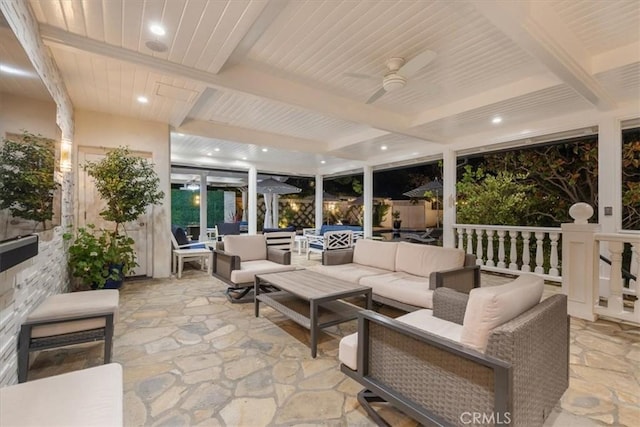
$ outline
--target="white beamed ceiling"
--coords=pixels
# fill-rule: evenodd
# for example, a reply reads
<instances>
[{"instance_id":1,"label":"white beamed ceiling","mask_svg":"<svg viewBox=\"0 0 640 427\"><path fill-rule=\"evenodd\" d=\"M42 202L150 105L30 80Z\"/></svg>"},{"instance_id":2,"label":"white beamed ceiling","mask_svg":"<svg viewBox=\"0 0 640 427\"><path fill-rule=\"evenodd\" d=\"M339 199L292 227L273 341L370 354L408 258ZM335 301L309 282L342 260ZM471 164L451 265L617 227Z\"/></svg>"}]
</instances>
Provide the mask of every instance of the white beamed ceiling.
<instances>
[{"instance_id":1,"label":"white beamed ceiling","mask_svg":"<svg viewBox=\"0 0 640 427\"><path fill-rule=\"evenodd\" d=\"M369 165L377 168L439 156L444 149L469 148L469 140L480 146L523 134L540 134L563 123L567 126L585 127L594 125L593 116L610 112L626 117L640 117L640 0L581 1L567 0L501 2L492 0L434 1L205 0L28 0L42 34L63 77L75 108L106 112L169 124L172 128L172 159L175 164L243 170L255 164L259 171L299 175L336 174ZM438 54L432 62L409 79L406 86L365 105L366 100L381 87L388 57L413 58L428 49ZM28 93L28 83L3 79L0 91ZM148 28L154 22L166 26L166 36L154 36ZM148 40L166 44L166 52L153 52L145 44ZM150 98L145 106L135 100L140 94ZM490 123L495 116L504 118L500 126Z\"/></svg>"}]
</instances>

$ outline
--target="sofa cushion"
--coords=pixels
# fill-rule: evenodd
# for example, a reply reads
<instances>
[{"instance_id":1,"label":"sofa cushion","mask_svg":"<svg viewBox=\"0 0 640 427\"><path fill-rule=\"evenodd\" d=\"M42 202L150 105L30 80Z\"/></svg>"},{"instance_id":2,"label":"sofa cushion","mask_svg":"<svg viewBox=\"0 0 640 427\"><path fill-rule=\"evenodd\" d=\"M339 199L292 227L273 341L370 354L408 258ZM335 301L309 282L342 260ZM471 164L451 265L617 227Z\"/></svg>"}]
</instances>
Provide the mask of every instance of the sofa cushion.
<instances>
[{"instance_id":1,"label":"sofa cushion","mask_svg":"<svg viewBox=\"0 0 640 427\"><path fill-rule=\"evenodd\" d=\"M313 271L356 284L360 284L360 280L365 277L380 275L388 272L385 270L353 263L346 263L348 264L330 265L318 265L309 267L306 269Z\"/></svg>"},{"instance_id":2,"label":"sofa cushion","mask_svg":"<svg viewBox=\"0 0 640 427\"><path fill-rule=\"evenodd\" d=\"M465 253L462 249L448 248L404 242L399 242L396 254L395 271L401 271L419 276L429 277L432 272L445 270L462 267L464 265Z\"/></svg>"},{"instance_id":3,"label":"sofa cushion","mask_svg":"<svg viewBox=\"0 0 640 427\"><path fill-rule=\"evenodd\" d=\"M359 264L374 267L391 271L395 271L396 265L396 252L399 244L395 242L386 242L367 239L358 239L354 247L353 262Z\"/></svg>"},{"instance_id":4,"label":"sofa cushion","mask_svg":"<svg viewBox=\"0 0 640 427\"><path fill-rule=\"evenodd\" d=\"M266 260L255 260L246 262L244 261L241 262L241 268L238 270L232 270L230 277L230 281L236 284L253 283L256 274L260 274L295 270L297 267L290 265L285 265Z\"/></svg>"},{"instance_id":5,"label":"sofa cushion","mask_svg":"<svg viewBox=\"0 0 640 427\"><path fill-rule=\"evenodd\" d=\"M400 316L395 320L453 341L459 342L462 329L462 325L447 321L434 317L432 310L423 309ZM357 370L357 361L358 333L353 333L342 338L339 344L339 361L353 370Z\"/></svg>"},{"instance_id":6,"label":"sofa cushion","mask_svg":"<svg viewBox=\"0 0 640 427\"><path fill-rule=\"evenodd\" d=\"M361 231L363 230L362 226L340 225L322 225L319 231L319 235L324 235L325 232L332 231L342 231L346 230L357 231Z\"/></svg>"},{"instance_id":7,"label":"sofa cushion","mask_svg":"<svg viewBox=\"0 0 640 427\"><path fill-rule=\"evenodd\" d=\"M504 285L484 287L474 289L470 292L463 323L461 342L481 352L485 351L490 331L494 328L511 320L539 303L543 292L544 282L541 277L531 274L525 274Z\"/></svg>"},{"instance_id":8,"label":"sofa cushion","mask_svg":"<svg viewBox=\"0 0 640 427\"><path fill-rule=\"evenodd\" d=\"M267 260L267 248L265 235L228 235L224 237L224 251L230 254L239 256L242 262L257 260Z\"/></svg>"},{"instance_id":9,"label":"sofa cushion","mask_svg":"<svg viewBox=\"0 0 640 427\"><path fill-rule=\"evenodd\" d=\"M429 277L417 276L402 272L396 272L367 277L363 277L359 283L362 285L371 287L373 294L398 301L403 303L426 308L432 308L432 303L433 291L429 289Z\"/></svg>"}]
</instances>

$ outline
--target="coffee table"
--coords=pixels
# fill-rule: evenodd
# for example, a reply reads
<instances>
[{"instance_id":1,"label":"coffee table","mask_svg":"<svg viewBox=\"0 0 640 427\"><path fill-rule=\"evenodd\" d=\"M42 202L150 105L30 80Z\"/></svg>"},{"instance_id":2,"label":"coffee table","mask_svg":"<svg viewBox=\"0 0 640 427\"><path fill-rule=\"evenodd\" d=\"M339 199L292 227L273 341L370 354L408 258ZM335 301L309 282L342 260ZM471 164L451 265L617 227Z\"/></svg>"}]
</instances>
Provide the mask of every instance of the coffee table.
<instances>
[{"instance_id":1,"label":"coffee table","mask_svg":"<svg viewBox=\"0 0 640 427\"><path fill-rule=\"evenodd\" d=\"M255 295L255 316L259 318L259 306L261 302L273 308L293 321L310 330L311 340L311 354L314 359L317 354L317 338L319 330L334 325L357 318L357 314L362 308L350 303L340 300L361 295L365 297L367 310L372 308L372 291L370 287L358 285L308 270L296 270L284 272L256 275L254 287ZM260 293L261 287L266 285L277 288L276 292Z\"/></svg>"}]
</instances>

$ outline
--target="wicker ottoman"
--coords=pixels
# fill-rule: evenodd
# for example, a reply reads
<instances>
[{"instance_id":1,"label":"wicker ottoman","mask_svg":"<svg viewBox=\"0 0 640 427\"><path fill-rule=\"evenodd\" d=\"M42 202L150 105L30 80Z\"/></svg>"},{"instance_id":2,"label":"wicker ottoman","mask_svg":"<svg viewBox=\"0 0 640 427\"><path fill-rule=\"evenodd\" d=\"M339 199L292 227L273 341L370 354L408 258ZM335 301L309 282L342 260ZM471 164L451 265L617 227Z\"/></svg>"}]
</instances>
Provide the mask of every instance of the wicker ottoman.
<instances>
[{"instance_id":1,"label":"wicker ottoman","mask_svg":"<svg viewBox=\"0 0 640 427\"><path fill-rule=\"evenodd\" d=\"M0 389L0 426L58 426L73 427L104 426L115 427L123 425L123 373L121 365L114 363L108 364L5 387Z\"/></svg>"},{"instance_id":2,"label":"wicker ottoman","mask_svg":"<svg viewBox=\"0 0 640 427\"><path fill-rule=\"evenodd\" d=\"M27 318L22 325L19 338L18 365L18 379L20 383L27 381L30 352L88 342L104 340L104 364L109 363L111 358L114 319L117 317L119 298L118 290L94 290L53 295L44 300Z\"/></svg>"}]
</instances>

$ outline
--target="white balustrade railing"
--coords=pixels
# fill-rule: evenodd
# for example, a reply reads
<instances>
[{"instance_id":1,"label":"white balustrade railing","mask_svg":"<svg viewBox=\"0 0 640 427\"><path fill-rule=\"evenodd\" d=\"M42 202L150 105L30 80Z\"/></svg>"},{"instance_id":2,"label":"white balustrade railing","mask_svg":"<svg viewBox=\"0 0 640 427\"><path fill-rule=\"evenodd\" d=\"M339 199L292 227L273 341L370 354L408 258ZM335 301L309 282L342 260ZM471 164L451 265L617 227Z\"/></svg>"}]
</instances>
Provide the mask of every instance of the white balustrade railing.
<instances>
[{"instance_id":1,"label":"white balustrade railing","mask_svg":"<svg viewBox=\"0 0 640 427\"><path fill-rule=\"evenodd\" d=\"M640 304L637 300L640 275L640 237L636 234L624 234L594 233L594 246L598 252L610 261L610 265L600 262L594 262L593 284L595 299L594 311L596 315L605 316L640 324ZM624 267L625 271L628 264L628 274L636 278L628 279L628 286L625 287L625 280L622 273ZM627 246L627 253L630 258L627 265L623 265L623 254Z\"/></svg>"},{"instance_id":2,"label":"white balustrade railing","mask_svg":"<svg viewBox=\"0 0 640 427\"><path fill-rule=\"evenodd\" d=\"M558 252L558 246L561 240L562 232L560 228L486 225L454 224L454 228L457 235L457 247L465 249L467 254L475 254L477 258L476 262L483 270L515 274L532 272L542 275L545 279L558 282L562 281ZM532 265L531 255L535 247L534 265Z\"/></svg>"}]
</instances>

